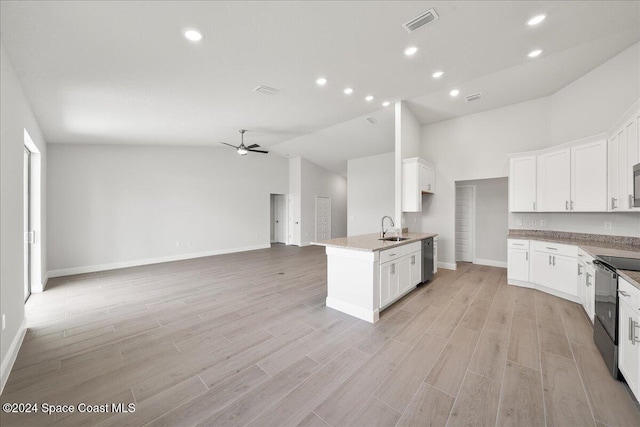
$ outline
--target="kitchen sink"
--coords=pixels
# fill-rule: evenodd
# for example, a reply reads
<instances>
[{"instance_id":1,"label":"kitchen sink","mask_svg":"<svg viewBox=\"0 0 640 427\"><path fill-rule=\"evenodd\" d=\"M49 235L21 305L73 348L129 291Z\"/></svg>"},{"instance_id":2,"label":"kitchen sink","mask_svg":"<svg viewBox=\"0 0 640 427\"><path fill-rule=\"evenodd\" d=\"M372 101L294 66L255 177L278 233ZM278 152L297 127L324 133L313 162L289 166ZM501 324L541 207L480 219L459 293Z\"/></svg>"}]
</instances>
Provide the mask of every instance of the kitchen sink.
<instances>
[{"instance_id":1,"label":"kitchen sink","mask_svg":"<svg viewBox=\"0 0 640 427\"><path fill-rule=\"evenodd\" d=\"M393 241L397 242L406 240L410 239L407 237L384 237L377 240L388 241Z\"/></svg>"}]
</instances>

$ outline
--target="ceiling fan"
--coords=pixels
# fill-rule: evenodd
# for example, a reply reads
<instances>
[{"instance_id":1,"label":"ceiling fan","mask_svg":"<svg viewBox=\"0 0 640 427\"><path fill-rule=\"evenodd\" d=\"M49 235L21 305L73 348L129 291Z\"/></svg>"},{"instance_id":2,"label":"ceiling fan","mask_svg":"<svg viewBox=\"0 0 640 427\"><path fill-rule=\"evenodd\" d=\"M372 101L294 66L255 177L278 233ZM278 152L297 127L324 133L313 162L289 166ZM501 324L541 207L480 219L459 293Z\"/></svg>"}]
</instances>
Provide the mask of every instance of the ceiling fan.
<instances>
[{"instance_id":1,"label":"ceiling fan","mask_svg":"<svg viewBox=\"0 0 640 427\"><path fill-rule=\"evenodd\" d=\"M261 146L257 144L253 144L249 146L245 146L243 141L244 133L247 131L243 129L239 131L241 135L241 143L238 147L227 143L221 142L223 144L235 148L239 155L243 156L248 154L248 152L264 153L268 153L268 151L260 150L255 149Z\"/></svg>"}]
</instances>

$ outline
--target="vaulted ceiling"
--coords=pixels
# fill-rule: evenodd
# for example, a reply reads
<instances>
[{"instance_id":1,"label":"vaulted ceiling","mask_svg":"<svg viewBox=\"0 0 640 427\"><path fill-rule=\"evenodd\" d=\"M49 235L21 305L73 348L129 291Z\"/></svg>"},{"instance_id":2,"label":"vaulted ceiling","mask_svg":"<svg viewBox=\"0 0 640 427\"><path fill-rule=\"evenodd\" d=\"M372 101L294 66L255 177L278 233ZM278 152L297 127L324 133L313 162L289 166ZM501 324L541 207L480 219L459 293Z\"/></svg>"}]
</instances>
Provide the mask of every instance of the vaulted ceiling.
<instances>
[{"instance_id":1,"label":"vaulted ceiling","mask_svg":"<svg viewBox=\"0 0 640 427\"><path fill-rule=\"evenodd\" d=\"M393 150L392 102L406 99L424 124L549 95L640 40L640 2L584 1L508 1L384 2L352 1L247 2L133 1L106 2L1 1L1 39L21 79L47 142L66 143L217 145L219 141L239 143L238 128L249 129L245 141L262 145L282 154L302 155L333 171L345 174L347 159ZM432 7L440 18L410 34L400 25ZM205 35L199 43L188 42L181 33L185 27L196 27ZM543 11L549 17L537 27L526 26L527 19ZM263 95L253 91L259 84L279 89L276 95ZM467 105L463 96L476 91L483 92L483 99ZM533 48L543 48L543 54L534 60L526 56ZM378 129L364 122L364 117L378 115ZM412 58L402 54L407 46L420 47ZM462 95L454 99L447 94L451 88L459 88ZM446 72L439 80L430 76L436 69ZM314 82L321 76L328 79L322 88ZM342 92L347 86L355 90L350 96ZM369 102L363 98L370 93L375 99ZM387 109L380 104L386 100L392 103Z\"/></svg>"}]
</instances>

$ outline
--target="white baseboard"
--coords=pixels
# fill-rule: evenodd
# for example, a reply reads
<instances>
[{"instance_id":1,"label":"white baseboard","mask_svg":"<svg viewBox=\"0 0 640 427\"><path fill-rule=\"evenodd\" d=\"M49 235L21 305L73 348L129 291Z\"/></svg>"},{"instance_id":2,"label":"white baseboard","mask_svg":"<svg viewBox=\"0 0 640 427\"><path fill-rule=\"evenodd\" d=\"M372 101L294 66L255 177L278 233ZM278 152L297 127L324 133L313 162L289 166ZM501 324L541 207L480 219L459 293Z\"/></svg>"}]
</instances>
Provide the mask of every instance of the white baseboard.
<instances>
[{"instance_id":1,"label":"white baseboard","mask_svg":"<svg viewBox=\"0 0 640 427\"><path fill-rule=\"evenodd\" d=\"M102 271L160 263L218 255L232 253L271 248L271 244L262 244L253 246L226 249L193 253L174 255L170 256L147 259L136 260L106 264L77 267L55 270L51 270L47 273L47 277L51 278L72 275Z\"/></svg>"},{"instance_id":2,"label":"white baseboard","mask_svg":"<svg viewBox=\"0 0 640 427\"><path fill-rule=\"evenodd\" d=\"M326 306L350 315L360 319L368 322L373 323L377 322L379 318L379 309L371 310L346 302L327 297L326 300Z\"/></svg>"},{"instance_id":3,"label":"white baseboard","mask_svg":"<svg viewBox=\"0 0 640 427\"><path fill-rule=\"evenodd\" d=\"M507 268L507 262L490 260L482 259L474 259L473 263L475 264L488 266L504 268Z\"/></svg>"},{"instance_id":4,"label":"white baseboard","mask_svg":"<svg viewBox=\"0 0 640 427\"><path fill-rule=\"evenodd\" d=\"M16 335L13 340L5 357L0 366L0 393L1 395L6 384L12 368L14 364L21 346L27 330L26 325L26 318L24 318Z\"/></svg>"},{"instance_id":5,"label":"white baseboard","mask_svg":"<svg viewBox=\"0 0 640 427\"><path fill-rule=\"evenodd\" d=\"M438 262L437 264L439 268L451 270L455 270L457 269L457 265L456 263L452 263Z\"/></svg>"},{"instance_id":6,"label":"white baseboard","mask_svg":"<svg viewBox=\"0 0 640 427\"><path fill-rule=\"evenodd\" d=\"M49 277L49 272L47 271L42 279L42 282L38 284L34 287L32 287L31 292L34 293L40 293L44 291L46 287Z\"/></svg>"}]
</instances>

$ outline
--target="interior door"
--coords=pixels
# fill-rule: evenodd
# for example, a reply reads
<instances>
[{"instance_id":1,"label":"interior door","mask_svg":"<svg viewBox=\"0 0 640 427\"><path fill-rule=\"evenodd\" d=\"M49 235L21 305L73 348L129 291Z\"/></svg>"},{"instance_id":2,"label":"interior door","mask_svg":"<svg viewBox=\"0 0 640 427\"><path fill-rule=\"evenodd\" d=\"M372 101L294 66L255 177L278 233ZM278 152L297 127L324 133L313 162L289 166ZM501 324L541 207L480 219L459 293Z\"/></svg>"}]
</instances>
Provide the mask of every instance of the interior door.
<instances>
[{"instance_id":1,"label":"interior door","mask_svg":"<svg viewBox=\"0 0 640 427\"><path fill-rule=\"evenodd\" d=\"M473 228L474 190L473 186L456 187L456 261L473 262L473 240L474 232Z\"/></svg>"},{"instance_id":2,"label":"interior door","mask_svg":"<svg viewBox=\"0 0 640 427\"><path fill-rule=\"evenodd\" d=\"M316 241L327 240L331 238L331 202L329 197L316 197Z\"/></svg>"},{"instance_id":3,"label":"interior door","mask_svg":"<svg viewBox=\"0 0 640 427\"><path fill-rule=\"evenodd\" d=\"M287 243L299 246L301 245L301 237L300 212L301 208L300 203L300 196L296 194L288 195L288 215L289 219L288 232L288 239Z\"/></svg>"},{"instance_id":4,"label":"interior door","mask_svg":"<svg viewBox=\"0 0 640 427\"><path fill-rule=\"evenodd\" d=\"M282 195L276 195L274 199L275 205L274 213L274 217L275 225L274 223L275 238L276 242L281 243L286 243L287 241L286 223L287 219L286 204L286 196Z\"/></svg>"},{"instance_id":5,"label":"interior door","mask_svg":"<svg viewBox=\"0 0 640 427\"><path fill-rule=\"evenodd\" d=\"M31 273L30 275L31 267L31 256L30 249L32 238L32 234L30 228L30 178L31 153L25 146L24 151L23 178L23 213L24 217L23 221L24 251L24 300L26 301L29 297L31 293Z\"/></svg>"}]
</instances>

